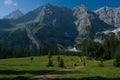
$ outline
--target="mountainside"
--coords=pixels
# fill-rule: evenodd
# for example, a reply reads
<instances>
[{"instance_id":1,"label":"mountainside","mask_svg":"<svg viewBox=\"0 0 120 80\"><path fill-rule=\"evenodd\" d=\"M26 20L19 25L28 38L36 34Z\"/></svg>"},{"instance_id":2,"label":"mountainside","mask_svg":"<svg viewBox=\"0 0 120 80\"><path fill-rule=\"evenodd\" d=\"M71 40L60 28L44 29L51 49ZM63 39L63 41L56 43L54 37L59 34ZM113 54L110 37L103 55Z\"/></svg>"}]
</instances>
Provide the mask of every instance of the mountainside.
<instances>
[{"instance_id":1,"label":"mountainside","mask_svg":"<svg viewBox=\"0 0 120 80\"><path fill-rule=\"evenodd\" d=\"M32 11L31 11L24 15L18 16L20 17L13 16L7 20L8 19L0 20L0 33L1 33L0 37L0 41L3 41L6 46L13 45L13 48L18 47L22 47L31 48L32 45L38 49L42 47L42 46L46 46L52 48L64 49L69 47L73 47L80 42L79 40L89 39L100 42L101 41L107 38L111 38L115 36L117 36L113 34L116 29L116 27L119 27L119 12L120 12L119 8L104 8L106 7L96 10L95 12L91 11L83 5L75 7L72 9L65 7L60 7L49 4L44 4L46 5L41 6L38 8ZM114 35L104 33L107 31L108 31Z\"/></svg>"},{"instance_id":2,"label":"mountainside","mask_svg":"<svg viewBox=\"0 0 120 80\"><path fill-rule=\"evenodd\" d=\"M83 5L81 6L75 7L73 10L74 14L73 14L76 18L75 24L76 24L79 34L79 37L86 38L88 38L93 39L96 33L99 32L100 32L111 29L114 27L112 26L111 26L105 23L101 20L99 18L95 13L89 10Z\"/></svg>"},{"instance_id":3,"label":"mountainside","mask_svg":"<svg viewBox=\"0 0 120 80\"><path fill-rule=\"evenodd\" d=\"M14 28L16 26L12 24L7 20L4 20L0 19L0 30L3 29Z\"/></svg>"},{"instance_id":4,"label":"mountainside","mask_svg":"<svg viewBox=\"0 0 120 80\"><path fill-rule=\"evenodd\" d=\"M24 15L20 10L16 10L12 12L3 18L7 19L16 19L22 17Z\"/></svg>"},{"instance_id":5,"label":"mountainside","mask_svg":"<svg viewBox=\"0 0 120 80\"><path fill-rule=\"evenodd\" d=\"M58 47L58 44L62 48L70 46L74 46L75 42L75 38L77 37L77 29L74 23L74 19L72 10L68 8L64 7L60 7L54 6L50 4L46 4L34 10L19 18L18 19L12 20L11 21L12 24L16 24L16 27L21 26L21 28L25 29L28 35L28 37L37 48L41 47L41 45L47 45L47 47L56 47L54 48ZM18 29L19 31L19 28Z\"/></svg>"},{"instance_id":6,"label":"mountainside","mask_svg":"<svg viewBox=\"0 0 120 80\"><path fill-rule=\"evenodd\" d=\"M35 10L36 11L38 11L38 15L32 20L33 22L29 24L28 25L32 33L38 41L38 43L46 45L50 47L53 47L59 45L59 44L65 47L69 46L73 46L75 43L75 38L77 35L77 28L76 28L74 23L74 19L72 15L72 10L68 8L64 7L60 7L49 5L51 4L47 4L43 6L42 6L39 8ZM35 12L33 10L33 13ZM30 13L28 14L32 14L32 13ZM31 21L30 19L29 23Z\"/></svg>"},{"instance_id":7,"label":"mountainside","mask_svg":"<svg viewBox=\"0 0 120 80\"><path fill-rule=\"evenodd\" d=\"M105 7L101 8L95 11L95 12L99 17L99 18L105 22L110 25L112 25L116 27L120 27L120 8L114 8L108 7Z\"/></svg>"}]
</instances>

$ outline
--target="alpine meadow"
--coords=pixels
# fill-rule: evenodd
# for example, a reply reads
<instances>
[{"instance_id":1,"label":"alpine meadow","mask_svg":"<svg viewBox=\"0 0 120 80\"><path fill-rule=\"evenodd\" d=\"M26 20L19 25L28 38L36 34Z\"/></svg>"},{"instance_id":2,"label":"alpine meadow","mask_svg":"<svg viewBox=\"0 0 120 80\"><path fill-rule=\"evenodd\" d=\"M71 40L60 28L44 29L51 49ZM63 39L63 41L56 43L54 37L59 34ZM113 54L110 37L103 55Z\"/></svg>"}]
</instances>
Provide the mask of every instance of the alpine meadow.
<instances>
[{"instance_id":1,"label":"alpine meadow","mask_svg":"<svg viewBox=\"0 0 120 80\"><path fill-rule=\"evenodd\" d=\"M31 0L0 0L0 12L1 10L0 17L0 80L120 80L120 0L96 0L92 1L88 0L67 0L69 1L63 0L35 0L37 1Z\"/></svg>"}]
</instances>

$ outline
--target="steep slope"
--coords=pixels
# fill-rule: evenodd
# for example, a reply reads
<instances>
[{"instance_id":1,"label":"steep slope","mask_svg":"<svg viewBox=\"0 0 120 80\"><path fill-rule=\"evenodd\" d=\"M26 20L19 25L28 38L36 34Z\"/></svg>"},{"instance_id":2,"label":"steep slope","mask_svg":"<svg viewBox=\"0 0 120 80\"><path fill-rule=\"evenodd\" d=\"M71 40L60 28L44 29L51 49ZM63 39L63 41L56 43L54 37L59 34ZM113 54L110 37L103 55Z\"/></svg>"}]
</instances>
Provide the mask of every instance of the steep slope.
<instances>
[{"instance_id":1,"label":"steep slope","mask_svg":"<svg viewBox=\"0 0 120 80\"><path fill-rule=\"evenodd\" d=\"M8 20L0 20L0 41L5 49L13 49L15 51L19 51L19 49L24 49L25 50L29 49L30 45L33 46L34 46L29 38L27 33L25 29L25 27L20 26L11 24Z\"/></svg>"},{"instance_id":2,"label":"steep slope","mask_svg":"<svg viewBox=\"0 0 120 80\"><path fill-rule=\"evenodd\" d=\"M95 12L100 18L102 20L108 24L112 25L116 27L120 27L120 8L114 8L108 7L104 7L102 8L101 8L95 11Z\"/></svg>"},{"instance_id":3,"label":"steep slope","mask_svg":"<svg viewBox=\"0 0 120 80\"><path fill-rule=\"evenodd\" d=\"M19 29L14 31L6 30L8 31L2 30L0 30L0 40L4 46L4 48L9 49L13 49L15 51L19 51L19 49L24 49L25 50L29 49L29 46L33 44L32 43L28 37L26 31L23 29Z\"/></svg>"},{"instance_id":4,"label":"steep slope","mask_svg":"<svg viewBox=\"0 0 120 80\"><path fill-rule=\"evenodd\" d=\"M16 19L22 17L24 15L20 10L16 10L12 12L3 18L7 19Z\"/></svg>"},{"instance_id":5,"label":"steep slope","mask_svg":"<svg viewBox=\"0 0 120 80\"><path fill-rule=\"evenodd\" d=\"M16 19L8 19L0 20L0 41L4 41L3 42L7 47L11 45L12 45L13 48L21 47L26 48L30 48L31 45L38 49L42 47L43 45L52 48L60 48L58 49L65 48L70 48L75 47L77 42L79 43L83 41L81 40L87 39L91 39L96 41L103 40L107 38L112 38L115 36L116 38L116 33L114 32L118 29L115 29L114 25L118 24L119 21L119 19L117 19L118 21L116 24L106 22L107 20L107 18L105 22L104 18L101 18L100 15L104 15L102 12L98 12L102 10L101 9L94 12L91 11L83 5L75 7L73 10L69 8L65 7L62 7L54 6L50 4L46 4L42 6ZM109 16L111 20L113 16ZM107 31L111 33L107 34L106 33ZM119 15L117 15L115 16L119 18ZM119 11L117 12L116 10L116 14L120 12ZM105 14L106 17L106 12ZM111 32L112 30L112 34Z\"/></svg>"},{"instance_id":6,"label":"steep slope","mask_svg":"<svg viewBox=\"0 0 120 80\"><path fill-rule=\"evenodd\" d=\"M120 37L120 28L115 28L117 29L102 31L104 32L98 33L96 34L95 37L94 41L97 42L103 43L104 40L110 40L116 38L114 39L119 39Z\"/></svg>"},{"instance_id":7,"label":"steep slope","mask_svg":"<svg viewBox=\"0 0 120 80\"><path fill-rule=\"evenodd\" d=\"M71 9L66 7L62 7L54 6L50 4L46 4L32 11L21 17L17 19L12 21L12 23L25 25L26 24L28 25L25 27L29 27L31 33L32 31L33 33L30 34L33 35L39 45L42 44L47 45L51 47L56 46L59 44L67 47L68 46L73 46L75 42L75 38L76 38L78 31L77 33L77 29L74 23L75 18L73 17L73 13ZM28 28L26 29L28 33ZM44 27L42 26L45 25ZM35 31L35 33L33 32Z\"/></svg>"},{"instance_id":8,"label":"steep slope","mask_svg":"<svg viewBox=\"0 0 120 80\"><path fill-rule=\"evenodd\" d=\"M83 5L79 6L78 6L73 9L74 14L73 14L76 18L75 24L76 24L79 34L79 36L80 38L93 39L96 33L99 32L100 32L111 29L114 27L112 26L111 26L105 23L101 20L99 18L95 13L89 10Z\"/></svg>"},{"instance_id":9,"label":"steep slope","mask_svg":"<svg viewBox=\"0 0 120 80\"><path fill-rule=\"evenodd\" d=\"M36 45L37 49L41 48L40 47L39 44L34 37L30 30L28 26L26 27L26 31L30 40L32 41L32 43Z\"/></svg>"},{"instance_id":10,"label":"steep slope","mask_svg":"<svg viewBox=\"0 0 120 80\"><path fill-rule=\"evenodd\" d=\"M74 41L77 35L77 30L74 23L74 19L72 15L72 10L68 8L64 7L58 7L49 5L45 5L47 6L44 6L41 12L35 20L35 22L39 22L41 24L39 25L43 24L47 25L46 26L39 30L37 34L36 32L36 34L38 38L38 39L42 39L41 41L45 44L50 45L48 44L52 45L53 45L53 44L57 46L57 44L60 44L67 47L68 46L73 46L75 42Z\"/></svg>"},{"instance_id":11,"label":"steep slope","mask_svg":"<svg viewBox=\"0 0 120 80\"><path fill-rule=\"evenodd\" d=\"M0 30L3 29L8 28L12 28L16 26L13 25L7 20L0 19Z\"/></svg>"}]
</instances>

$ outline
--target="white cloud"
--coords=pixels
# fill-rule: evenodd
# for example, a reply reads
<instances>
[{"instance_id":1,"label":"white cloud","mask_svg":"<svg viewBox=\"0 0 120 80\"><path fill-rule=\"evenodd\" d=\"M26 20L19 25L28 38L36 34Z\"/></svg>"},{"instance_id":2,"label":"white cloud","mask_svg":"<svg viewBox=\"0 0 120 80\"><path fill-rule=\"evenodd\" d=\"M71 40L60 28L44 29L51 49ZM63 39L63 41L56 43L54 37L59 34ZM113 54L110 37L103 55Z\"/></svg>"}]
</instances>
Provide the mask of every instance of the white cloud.
<instances>
[{"instance_id":1,"label":"white cloud","mask_svg":"<svg viewBox=\"0 0 120 80\"><path fill-rule=\"evenodd\" d=\"M7 5L9 5L13 3L13 0L4 0L4 4Z\"/></svg>"},{"instance_id":2,"label":"white cloud","mask_svg":"<svg viewBox=\"0 0 120 80\"><path fill-rule=\"evenodd\" d=\"M12 0L4 0L4 4L6 5L10 5L17 6L17 3Z\"/></svg>"},{"instance_id":3,"label":"white cloud","mask_svg":"<svg viewBox=\"0 0 120 80\"><path fill-rule=\"evenodd\" d=\"M17 3L12 4L15 6L17 6Z\"/></svg>"}]
</instances>

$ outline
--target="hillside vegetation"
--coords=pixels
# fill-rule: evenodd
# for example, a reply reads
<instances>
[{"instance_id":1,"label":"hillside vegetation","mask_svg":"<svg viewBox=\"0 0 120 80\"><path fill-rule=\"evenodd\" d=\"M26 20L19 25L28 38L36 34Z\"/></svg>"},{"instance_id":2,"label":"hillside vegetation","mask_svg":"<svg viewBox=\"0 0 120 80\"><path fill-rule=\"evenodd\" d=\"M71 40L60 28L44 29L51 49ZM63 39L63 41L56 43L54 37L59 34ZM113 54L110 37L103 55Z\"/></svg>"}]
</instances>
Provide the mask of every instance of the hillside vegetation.
<instances>
[{"instance_id":1,"label":"hillside vegetation","mask_svg":"<svg viewBox=\"0 0 120 80\"><path fill-rule=\"evenodd\" d=\"M59 68L58 65L57 56L53 56L52 59L54 66L52 67L48 67L46 66L48 62L48 56L41 56L37 57L32 57L34 58L32 62L30 61L30 57L20 58L0 59L0 80L26 80L36 76L43 75L43 74L46 75L46 74L50 75L52 79L59 80L57 79L64 80L119 80L120 78L120 68L114 67L113 64L113 60L110 60L104 61L104 66L102 67L99 66L100 62L101 61L91 60L86 60L86 65L85 67L81 61L80 62L80 57L76 56L60 56L63 58L65 66L64 68ZM55 71L57 72L52 74L52 72L55 72Z\"/></svg>"}]
</instances>

